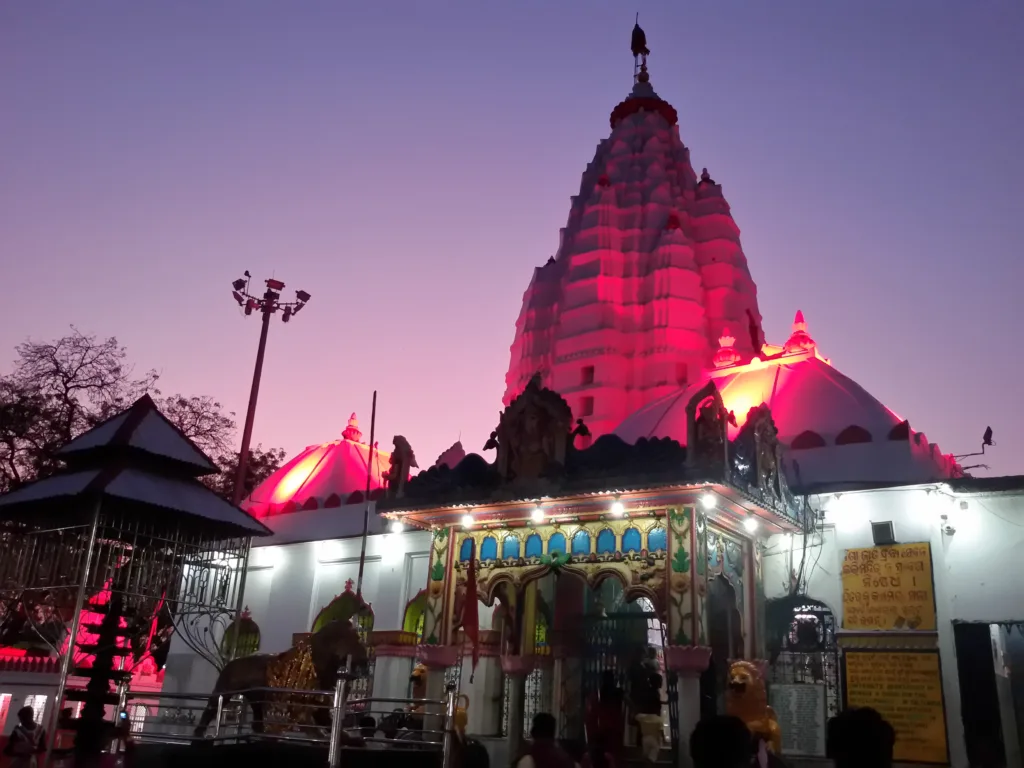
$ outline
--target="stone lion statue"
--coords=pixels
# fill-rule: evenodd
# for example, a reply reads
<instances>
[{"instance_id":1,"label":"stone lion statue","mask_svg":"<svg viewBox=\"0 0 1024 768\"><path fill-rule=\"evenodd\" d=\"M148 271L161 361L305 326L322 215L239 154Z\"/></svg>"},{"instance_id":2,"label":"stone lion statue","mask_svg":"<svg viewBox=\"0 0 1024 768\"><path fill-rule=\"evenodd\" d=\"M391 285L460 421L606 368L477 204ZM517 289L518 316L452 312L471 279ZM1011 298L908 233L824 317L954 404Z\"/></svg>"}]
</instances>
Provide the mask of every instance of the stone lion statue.
<instances>
[{"instance_id":1,"label":"stone lion statue","mask_svg":"<svg viewBox=\"0 0 1024 768\"><path fill-rule=\"evenodd\" d=\"M738 717L745 723L752 734L763 739L775 755L781 755L781 731L774 711L768 704L766 686L758 667L750 661L733 661L729 669L728 686L726 697L727 714Z\"/></svg>"}]
</instances>

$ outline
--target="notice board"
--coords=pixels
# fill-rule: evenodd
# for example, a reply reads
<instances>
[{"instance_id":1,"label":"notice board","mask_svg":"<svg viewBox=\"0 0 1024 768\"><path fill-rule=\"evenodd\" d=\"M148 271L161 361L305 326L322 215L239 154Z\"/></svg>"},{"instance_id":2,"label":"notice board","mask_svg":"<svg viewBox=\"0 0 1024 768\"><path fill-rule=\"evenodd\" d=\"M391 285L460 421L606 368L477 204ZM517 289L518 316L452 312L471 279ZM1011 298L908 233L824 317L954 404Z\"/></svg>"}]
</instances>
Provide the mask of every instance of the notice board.
<instances>
[{"instance_id":1,"label":"notice board","mask_svg":"<svg viewBox=\"0 0 1024 768\"><path fill-rule=\"evenodd\" d=\"M806 684L772 684L769 690L770 703L776 714L782 737L782 755L816 757L826 757L826 696L825 685L820 683Z\"/></svg>"},{"instance_id":2,"label":"notice board","mask_svg":"<svg viewBox=\"0 0 1024 768\"><path fill-rule=\"evenodd\" d=\"M849 630L903 630L936 631L936 620L930 547L927 542L846 550L842 568L843 606L843 628Z\"/></svg>"},{"instance_id":3,"label":"notice board","mask_svg":"<svg viewBox=\"0 0 1024 768\"><path fill-rule=\"evenodd\" d=\"M949 763L939 654L935 651L883 651L849 650L844 653L846 707L869 707L878 711L893 727L896 733L894 762Z\"/></svg>"}]
</instances>

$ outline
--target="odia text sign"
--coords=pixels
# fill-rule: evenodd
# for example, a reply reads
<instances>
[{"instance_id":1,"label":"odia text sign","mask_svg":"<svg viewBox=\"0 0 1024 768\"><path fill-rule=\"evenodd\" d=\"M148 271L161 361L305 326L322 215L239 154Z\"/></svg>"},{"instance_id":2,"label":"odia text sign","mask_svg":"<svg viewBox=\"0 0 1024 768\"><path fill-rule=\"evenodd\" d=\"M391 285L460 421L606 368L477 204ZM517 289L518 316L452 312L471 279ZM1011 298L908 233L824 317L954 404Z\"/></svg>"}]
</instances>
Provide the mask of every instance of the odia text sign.
<instances>
[{"instance_id":1,"label":"odia text sign","mask_svg":"<svg viewBox=\"0 0 1024 768\"><path fill-rule=\"evenodd\" d=\"M936 623L930 546L927 542L846 550L842 568L843 604L843 628L849 630L914 630L935 631Z\"/></svg>"}]
</instances>

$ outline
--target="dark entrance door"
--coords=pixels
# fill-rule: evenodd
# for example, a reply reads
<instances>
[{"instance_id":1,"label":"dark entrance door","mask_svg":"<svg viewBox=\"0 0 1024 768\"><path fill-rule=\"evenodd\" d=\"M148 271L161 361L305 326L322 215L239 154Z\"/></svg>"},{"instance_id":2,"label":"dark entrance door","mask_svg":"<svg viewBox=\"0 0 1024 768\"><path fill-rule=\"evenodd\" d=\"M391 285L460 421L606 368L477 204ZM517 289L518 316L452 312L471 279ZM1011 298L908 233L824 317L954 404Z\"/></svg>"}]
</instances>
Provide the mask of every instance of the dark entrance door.
<instances>
[{"instance_id":1,"label":"dark entrance door","mask_svg":"<svg viewBox=\"0 0 1024 768\"><path fill-rule=\"evenodd\" d=\"M993 652L990 628L987 624L955 623L954 628L954 637L961 701L961 710L968 761L973 766L988 766L1005 765L1005 753L993 659Z\"/></svg>"},{"instance_id":2,"label":"dark entrance door","mask_svg":"<svg viewBox=\"0 0 1024 768\"><path fill-rule=\"evenodd\" d=\"M607 578L596 592L588 592L587 610L582 622L580 678L581 704L595 701L605 676L610 675L626 700L638 699L641 694L635 688L650 681L650 671L658 671L663 675L663 695L669 699L670 740L674 756L678 747L678 709L676 705L676 681L673 675L665 676L662 651L665 642L664 629L650 601L645 598L624 602L621 584L616 580ZM632 718L636 713L623 706L623 722L625 734L633 727ZM575 738L594 737L598 735L581 732Z\"/></svg>"},{"instance_id":3,"label":"dark entrance door","mask_svg":"<svg viewBox=\"0 0 1024 768\"><path fill-rule=\"evenodd\" d=\"M709 644L712 649L712 655L710 667L701 677L701 716L714 714L724 710L724 697L730 660L744 658L744 653L741 618L737 605L735 589L725 576L720 575L711 579L708 585L707 620Z\"/></svg>"}]
</instances>

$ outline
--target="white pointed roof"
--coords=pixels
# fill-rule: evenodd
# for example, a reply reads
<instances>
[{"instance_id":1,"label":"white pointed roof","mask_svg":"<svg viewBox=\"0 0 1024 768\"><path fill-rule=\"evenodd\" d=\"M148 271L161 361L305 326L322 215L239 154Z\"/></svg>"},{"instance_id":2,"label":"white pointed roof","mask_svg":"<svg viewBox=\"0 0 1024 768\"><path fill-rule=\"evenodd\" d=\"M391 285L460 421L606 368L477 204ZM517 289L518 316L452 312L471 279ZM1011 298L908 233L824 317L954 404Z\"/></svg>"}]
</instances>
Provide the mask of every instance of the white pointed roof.
<instances>
[{"instance_id":1,"label":"white pointed roof","mask_svg":"<svg viewBox=\"0 0 1024 768\"><path fill-rule=\"evenodd\" d=\"M73 463L86 455L102 451L127 448L155 457L180 463L194 469L193 475L217 473L218 467L199 448L163 416L149 395L144 395L129 408L79 436L58 450L56 454L59 458Z\"/></svg>"},{"instance_id":2,"label":"white pointed roof","mask_svg":"<svg viewBox=\"0 0 1024 768\"><path fill-rule=\"evenodd\" d=\"M333 508L344 505L349 497L356 493L365 494L368 473L371 492L384 487L386 474L389 468L391 453L363 443L356 416L353 412L341 439L310 446L282 466L256 487L242 503L243 507L258 518L305 509Z\"/></svg>"},{"instance_id":3,"label":"white pointed roof","mask_svg":"<svg viewBox=\"0 0 1024 768\"><path fill-rule=\"evenodd\" d=\"M170 526L190 517L203 534L213 537L269 535L269 529L203 485L195 476L217 472L216 465L161 414L150 397L144 396L125 411L112 417L59 449L56 455L69 464L69 469L26 485L0 497L0 519L45 520L48 525L74 524L88 518L97 501L105 508L114 507L154 521L165 512Z\"/></svg>"}]
</instances>

